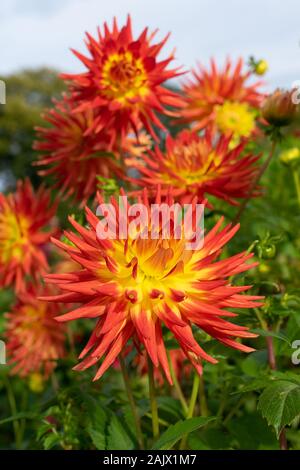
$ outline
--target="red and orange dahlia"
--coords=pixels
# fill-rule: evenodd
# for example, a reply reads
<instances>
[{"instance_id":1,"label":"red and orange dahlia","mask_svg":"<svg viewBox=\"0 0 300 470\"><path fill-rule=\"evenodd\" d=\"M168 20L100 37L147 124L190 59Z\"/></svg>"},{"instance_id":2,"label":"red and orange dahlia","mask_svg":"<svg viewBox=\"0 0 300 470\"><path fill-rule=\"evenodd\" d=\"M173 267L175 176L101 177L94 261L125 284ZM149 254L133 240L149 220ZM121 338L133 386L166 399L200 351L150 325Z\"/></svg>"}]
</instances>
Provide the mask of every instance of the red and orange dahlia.
<instances>
[{"instance_id":1,"label":"red and orange dahlia","mask_svg":"<svg viewBox=\"0 0 300 470\"><path fill-rule=\"evenodd\" d=\"M105 22L103 34L98 28L98 38L93 38L88 32L86 44L91 57L87 57L76 51L72 51L83 63L87 69L87 72L76 74L62 74L63 78L68 80L73 101L77 111L84 112L91 109L95 111L95 117L92 128L96 133L108 128L111 130L112 141L123 140L131 130L135 132L140 122L154 138L156 136L152 125L165 129L157 116L157 113L172 114L165 106L178 107L182 106L182 101L178 94L163 86L164 82L175 77L179 74L178 70L168 70L168 66L173 59L172 53L166 60L158 61L158 55L168 39L168 35L161 43L151 44L155 33L149 34L147 27L137 39L133 39L130 16L127 22L123 28L119 29L115 19L111 32Z\"/></svg>"},{"instance_id":2,"label":"red and orange dahlia","mask_svg":"<svg viewBox=\"0 0 300 470\"><path fill-rule=\"evenodd\" d=\"M58 305L48 303L37 299L37 296L49 294L49 289L41 288L38 290L31 284L25 292L19 295L17 302L10 312L6 314L7 323L6 327L7 347L7 351L9 359L9 363L13 364L12 374L17 374L23 377L36 373L41 374L44 379L48 378L56 366L57 360L65 356L65 329L63 325L57 323L55 318L61 311Z\"/></svg>"},{"instance_id":3,"label":"red and orange dahlia","mask_svg":"<svg viewBox=\"0 0 300 470\"><path fill-rule=\"evenodd\" d=\"M234 339L256 337L247 328L225 320L237 315L227 309L236 308L248 308L257 306L259 297L240 294L251 286L232 286L230 277L249 269L257 263L247 264L252 255L244 252L226 259L218 259L223 247L238 230L238 226L221 228L222 220L205 236L204 244L192 250L187 246L185 233L179 239L171 228L168 240L163 235L164 222L160 219L160 226L156 228L156 238L151 238L153 222L146 191L141 201L147 209L148 219L146 224L141 222L138 232L130 229L133 217L127 219L131 206L118 205L115 199L111 199L111 212L116 214L116 239L98 237L99 218L86 207L86 216L89 227L83 227L70 217L70 221L77 233L69 231L64 234L72 245L54 239L55 244L69 254L70 258L82 266L82 270L64 274L49 274L45 278L59 287L61 291L60 295L46 297L45 300L67 303L80 302L81 306L59 317L59 322L83 318L97 318L96 326L86 346L80 355L81 363L74 369L83 370L103 360L95 376L95 381L112 365L131 337L145 346L147 353L156 367L161 365L169 381L172 382L167 359L162 330L163 325L172 332L184 353L200 374L202 370L201 359L214 363L218 361L203 350L193 336L192 324L201 329L225 345L247 352L254 350ZM124 223L129 229L128 237L124 239ZM188 228L194 212L189 212ZM174 202L169 198L166 202L170 207ZM155 202L160 203L159 191ZM104 202L99 195L99 204Z\"/></svg>"},{"instance_id":4,"label":"red and orange dahlia","mask_svg":"<svg viewBox=\"0 0 300 470\"><path fill-rule=\"evenodd\" d=\"M18 182L16 192L6 195L0 193L0 287L15 286L16 293L25 290L26 277L31 277L37 280L48 268L47 259L45 253L45 247L54 231L52 220L56 210L56 204L51 204L50 192L41 186L35 193L29 180Z\"/></svg>"},{"instance_id":5,"label":"red and orange dahlia","mask_svg":"<svg viewBox=\"0 0 300 470\"><path fill-rule=\"evenodd\" d=\"M138 170L141 178L131 178L132 182L139 186L150 188L160 185L163 193L167 193L169 186L173 187L173 194L183 203L188 203L197 195L200 200L208 194L223 199L232 204L237 205L239 199L257 195L257 191L250 191L259 168L255 164L259 157L250 154L242 155L245 145L244 141L230 150L231 137L220 136L219 139L208 131L200 137L196 132L184 130L175 139L168 135L166 141L166 148L165 153L158 147L139 158L130 158L126 160L127 164Z\"/></svg>"},{"instance_id":6,"label":"red and orange dahlia","mask_svg":"<svg viewBox=\"0 0 300 470\"><path fill-rule=\"evenodd\" d=\"M241 137L249 137L255 129L257 113L264 96L258 89L262 82L247 84L252 72L250 71L242 72L243 62L240 58L235 65L228 59L223 70L219 71L213 59L209 71L200 65L199 70L192 70L192 78L187 80L183 86L183 90L185 95L186 105L181 112L182 120L187 123L192 123L196 131L204 128L208 125L212 125L214 129L226 134L233 134L237 139Z\"/></svg>"},{"instance_id":7,"label":"red and orange dahlia","mask_svg":"<svg viewBox=\"0 0 300 470\"><path fill-rule=\"evenodd\" d=\"M42 153L40 160L35 164L47 168L39 171L40 176L51 175L56 179L55 187L59 188L63 195L73 197L84 205L90 197L95 196L97 188L97 176L102 176L106 178L117 176L121 176L122 172L111 145L111 137L107 131L96 134L89 132L94 122L94 113L92 109L73 114L71 104L66 97L62 102L57 102L55 108L50 110L44 117L50 126L36 128L38 139L33 147Z\"/></svg>"}]
</instances>

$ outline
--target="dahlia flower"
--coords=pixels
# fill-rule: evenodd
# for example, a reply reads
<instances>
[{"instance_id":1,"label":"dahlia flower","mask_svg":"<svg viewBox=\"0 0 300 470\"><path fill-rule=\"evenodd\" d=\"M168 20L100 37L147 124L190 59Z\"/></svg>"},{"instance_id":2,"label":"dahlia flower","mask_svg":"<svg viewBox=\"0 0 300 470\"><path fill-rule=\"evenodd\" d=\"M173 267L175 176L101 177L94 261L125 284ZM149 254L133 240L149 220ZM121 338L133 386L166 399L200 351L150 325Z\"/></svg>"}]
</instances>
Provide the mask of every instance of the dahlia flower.
<instances>
[{"instance_id":1,"label":"dahlia flower","mask_svg":"<svg viewBox=\"0 0 300 470\"><path fill-rule=\"evenodd\" d=\"M239 226L221 228L222 218L205 237L203 247L198 244L192 251L185 241L191 236L184 233L180 239L171 228L169 238L165 238L163 231L165 221L156 227L155 238L151 237L155 218L157 223L157 213L153 215L145 190L142 201L149 219L146 224L141 221L140 229L135 231L131 226L133 217L126 217L134 207L118 205L115 199L111 197L111 212L116 212L116 238L102 239L99 235L99 219L90 209L86 208L88 227L83 227L70 217L70 222L77 233L68 230L65 235L72 245L53 239L55 244L69 254L70 258L81 265L82 269L71 273L46 275L46 279L59 287L61 291L59 295L44 297L45 300L67 303L82 303L79 307L59 317L58 321L63 322L83 318L97 318L97 323L88 343L80 355L81 363L74 369L83 370L103 360L93 380L98 379L114 362L131 338L144 346L155 367L161 366L169 380L172 384L163 337L163 326L171 331L183 352L199 373L202 372L202 359L215 364L217 360L204 351L194 338L192 325L203 330L221 343L247 353L254 349L234 340L237 338L249 338L256 337L244 326L240 326L225 319L235 317L236 313L226 310L232 308L249 308L259 305L257 296L240 294L251 286L233 286L230 279L234 275L249 269L257 263L247 264L252 255L244 252L222 260L218 259L223 247L238 230ZM194 201L183 222L187 227L191 227L196 206ZM128 237L124 239L123 226L128 229ZM161 199L158 188L156 202L160 205ZM174 203L170 197L165 202L170 206ZM99 204L104 202L98 194ZM173 228L175 218L171 217Z\"/></svg>"},{"instance_id":2,"label":"dahlia flower","mask_svg":"<svg viewBox=\"0 0 300 470\"><path fill-rule=\"evenodd\" d=\"M120 30L115 19L111 32L105 22L103 34L98 28L98 37L94 38L88 32L86 43L90 56L89 58L76 51L72 51L83 63L87 70L86 72L77 74L63 74L62 77L68 81L76 110L81 112L93 109L96 113L91 130L97 133L107 128L111 130L111 141L123 140L130 131L136 131L138 125L142 124L151 135L156 138L153 126L164 129L156 113L173 114L166 106L177 107L182 106L182 99L174 92L163 86L166 81L175 77L179 74L178 70L172 70L167 67L173 59L173 53L164 60L158 61L158 55L166 43L168 36L160 42L155 44L152 43L155 33L149 34L147 27L137 39L133 38L131 26L131 20L129 15L126 25Z\"/></svg>"},{"instance_id":3,"label":"dahlia flower","mask_svg":"<svg viewBox=\"0 0 300 470\"><path fill-rule=\"evenodd\" d=\"M90 197L95 196L97 185L97 176L102 176L106 178L122 175L120 164L117 160L110 142L111 138L107 131L96 134L89 132L94 122L94 111L90 110L73 114L71 105L66 97L60 102L56 102L55 108L50 110L44 117L51 127L36 127L38 140L34 143L34 148L41 152L40 160L34 164L47 168L39 171L40 176L51 175L57 180L54 187L59 188L62 195L73 197L84 205Z\"/></svg>"},{"instance_id":4,"label":"dahlia flower","mask_svg":"<svg viewBox=\"0 0 300 470\"><path fill-rule=\"evenodd\" d=\"M285 91L280 89L276 89L274 93L270 94L265 100L262 106L262 116L270 125L280 127L289 125L293 123L299 111L299 106L294 102L293 97L298 90Z\"/></svg>"},{"instance_id":5,"label":"dahlia flower","mask_svg":"<svg viewBox=\"0 0 300 470\"><path fill-rule=\"evenodd\" d=\"M259 169L255 164L259 157L249 154L242 156L245 145L245 141L232 149L230 137L221 136L217 138L207 130L203 137L192 131L184 130L175 138L168 136L166 140L166 148L165 153L157 146L154 150L150 151L141 158L128 158L126 161L128 165L133 167L139 171L140 177L131 179L136 185L154 189L159 183L163 192L167 193L169 185L173 187L173 194L183 203L190 202L196 194L200 200L206 195L211 195L225 200L234 205L238 204L238 199L249 197L251 187ZM258 195L256 191L252 196Z\"/></svg>"},{"instance_id":6,"label":"dahlia flower","mask_svg":"<svg viewBox=\"0 0 300 470\"><path fill-rule=\"evenodd\" d=\"M18 181L16 192L6 195L0 193L0 287L14 286L16 292L25 291L26 277L31 277L37 280L48 268L47 259L45 255L45 247L54 231L54 228L51 220L56 212L56 204L51 205L50 192L41 186L35 193L30 182L27 178L26 181ZM44 231L46 227L49 231Z\"/></svg>"},{"instance_id":7,"label":"dahlia flower","mask_svg":"<svg viewBox=\"0 0 300 470\"><path fill-rule=\"evenodd\" d=\"M64 357L65 351L65 329L63 325L57 323L54 317L59 314L60 310L59 306L38 300L36 296L49 294L49 289L41 288L39 290L31 284L25 292L19 295L17 302L10 312L6 314L6 323L7 352L9 359L9 363L13 364L12 374L17 374L22 377L29 376L29 379L34 372L42 375L44 379L48 378L56 366L57 360Z\"/></svg>"},{"instance_id":8,"label":"dahlia flower","mask_svg":"<svg viewBox=\"0 0 300 470\"><path fill-rule=\"evenodd\" d=\"M192 78L187 80L183 86L183 90L185 95L186 105L181 111L182 121L193 124L196 131L204 128L209 125L225 134L233 134L237 139L241 137L249 137L255 129L258 110L264 95L257 90L262 83L258 82L251 84L246 84L251 75L251 71L245 72L242 71L243 63L242 58L238 60L234 67L232 62L228 59L223 70L219 70L212 59L210 70L207 70L201 66L196 70L192 70Z\"/></svg>"}]
</instances>

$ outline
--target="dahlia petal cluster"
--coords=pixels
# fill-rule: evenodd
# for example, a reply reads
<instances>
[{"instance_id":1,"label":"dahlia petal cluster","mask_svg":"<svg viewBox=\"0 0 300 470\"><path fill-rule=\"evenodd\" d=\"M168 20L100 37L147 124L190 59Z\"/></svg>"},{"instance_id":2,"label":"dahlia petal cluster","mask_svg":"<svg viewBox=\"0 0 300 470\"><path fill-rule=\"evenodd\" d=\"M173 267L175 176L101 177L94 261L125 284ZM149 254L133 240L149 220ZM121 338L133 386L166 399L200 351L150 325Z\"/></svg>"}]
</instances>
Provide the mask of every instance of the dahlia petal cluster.
<instances>
[{"instance_id":1,"label":"dahlia petal cluster","mask_svg":"<svg viewBox=\"0 0 300 470\"><path fill-rule=\"evenodd\" d=\"M56 211L57 203L51 203L50 191L46 189L42 186L35 192L29 180L19 181L15 192L7 195L0 193L0 287L7 287L14 286L16 293L26 290L26 278L33 278L38 282L43 274L48 270L48 263L45 249L47 244L50 240L50 236L54 234L55 228L53 222L53 218Z\"/></svg>"},{"instance_id":2,"label":"dahlia petal cluster","mask_svg":"<svg viewBox=\"0 0 300 470\"><path fill-rule=\"evenodd\" d=\"M201 137L194 131L183 130L174 138L167 136L165 152L156 146L154 150L144 154L141 158L128 158L126 161L129 167L135 168L139 173L139 177L130 179L134 184L142 187L146 187L153 192L153 187L160 185L163 193L166 193L171 185L174 195L183 203L189 203L196 195L200 200L204 197L211 195L224 200L234 205L241 199L257 195L257 189L253 194L251 190L258 171L257 161L259 157L251 154L244 154L245 141L231 149L231 138L223 135L218 137L207 130Z\"/></svg>"},{"instance_id":3,"label":"dahlia petal cluster","mask_svg":"<svg viewBox=\"0 0 300 470\"><path fill-rule=\"evenodd\" d=\"M33 147L41 153L39 161L35 164L44 168L39 171L40 176L52 175L56 181L53 187L58 188L61 194L72 198L84 204L95 195L97 187L97 176L109 178L116 176L122 177L122 170L115 151L112 147L110 134L105 130L96 135L90 132L95 119L94 110L72 113L72 104L66 97L61 101L56 102L56 106L43 116L50 126L36 128L38 139Z\"/></svg>"},{"instance_id":4,"label":"dahlia petal cluster","mask_svg":"<svg viewBox=\"0 0 300 470\"><path fill-rule=\"evenodd\" d=\"M185 97L186 105L181 111L181 118L183 122L192 124L195 130L200 130L208 126L212 126L214 130L217 130L224 134L234 134L235 138L248 137L255 131L256 121L256 115L264 96L259 89L263 82L248 83L251 76L251 71L243 72L243 62L240 58L235 65L228 59L225 64L223 70L218 69L214 60L211 61L210 69L206 69L200 65L198 70L192 70L192 78L186 80L183 86L183 90Z\"/></svg>"},{"instance_id":5,"label":"dahlia petal cluster","mask_svg":"<svg viewBox=\"0 0 300 470\"><path fill-rule=\"evenodd\" d=\"M9 363L14 365L10 373L17 374L21 377L25 377L32 374L39 374L46 380L56 367L57 360L64 357L65 353L65 329L63 325L57 323L55 318L61 311L59 305L52 304L48 302L37 300L37 296L49 294L49 289L40 287L38 288L32 284L28 286L26 292L19 295L16 303L10 312L5 315L7 323L6 326L7 350L9 358Z\"/></svg>"},{"instance_id":6,"label":"dahlia petal cluster","mask_svg":"<svg viewBox=\"0 0 300 470\"><path fill-rule=\"evenodd\" d=\"M55 244L66 252L72 260L81 265L82 269L70 273L46 275L47 281L55 284L62 292L57 295L44 297L44 300L65 303L81 303L79 307L59 317L59 322L85 318L96 318L95 328L86 346L80 355L81 363L74 369L83 370L101 362L95 377L95 381L111 366L131 338L143 345L155 367L161 366L168 380L172 383L164 342L163 329L170 330L187 359L191 362L198 372L202 373L202 359L216 364L217 360L204 351L194 337L194 329L201 329L225 345L247 352L254 349L240 343L236 338L253 338L247 327L231 323L227 318L235 318L236 314L231 309L251 308L260 305L258 296L240 295L251 286L233 286L230 280L233 275L244 272L257 264L248 262L252 255L244 252L225 259L219 258L223 248L240 227L228 225L221 229L222 219L205 235L203 247L198 244L193 250L187 248L185 236L178 238L170 227L169 238L164 237L164 222L161 220L154 239L151 231L154 221L146 190L141 201L147 209L148 219L147 224L141 224L139 232L131 232L130 204L124 210L113 197L111 203L117 216L115 223L116 235L115 239L98 237L97 230L99 219L90 209L86 208L87 227L83 227L70 217L70 222L75 230L64 232L71 245L54 239ZM129 236L125 239L122 233L124 222ZM173 201L170 196L164 203L172 207ZM160 193L157 189L156 203L161 204ZM192 223L194 210L191 210L188 222ZM104 200L99 196L99 205Z\"/></svg>"},{"instance_id":7,"label":"dahlia petal cluster","mask_svg":"<svg viewBox=\"0 0 300 470\"><path fill-rule=\"evenodd\" d=\"M173 114L169 107L178 108L182 106L183 102L179 95L164 86L165 82L177 76L180 71L167 68L173 59L173 53L163 60L159 60L158 56L167 41L168 36L160 42L153 43L155 33L149 33L146 27L137 38L133 38L130 15L126 25L120 29L114 19L112 30L105 22L103 33L98 28L98 35L96 39L87 33L86 38L86 44L89 54L89 58L76 51L73 51L76 56L86 67L87 71L79 74L63 74L62 77L68 81L72 101L77 112L95 111L94 119L90 131L95 133L99 133L106 129L110 130L111 142L122 141L130 131L136 132L140 124L156 139L156 133L153 126L164 129L162 124L157 114Z\"/></svg>"}]
</instances>

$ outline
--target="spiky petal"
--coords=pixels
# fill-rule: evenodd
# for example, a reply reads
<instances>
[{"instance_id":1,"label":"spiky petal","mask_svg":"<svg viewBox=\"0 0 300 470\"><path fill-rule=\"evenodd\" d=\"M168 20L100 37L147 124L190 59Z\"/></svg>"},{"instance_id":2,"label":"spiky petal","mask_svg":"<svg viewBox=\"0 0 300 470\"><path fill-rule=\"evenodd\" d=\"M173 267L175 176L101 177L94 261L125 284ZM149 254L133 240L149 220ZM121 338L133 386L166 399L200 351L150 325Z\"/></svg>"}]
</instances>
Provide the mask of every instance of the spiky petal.
<instances>
[{"instance_id":1,"label":"spiky petal","mask_svg":"<svg viewBox=\"0 0 300 470\"><path fill-rule=\"evenodd\" d=\"M247 83L251 75L251 71L243 71L243 60L239 59L235 65L228 58L222 71L218 68L214 60L211 60L210 70L200 66L197 71L195 68L192 72L192 78L186 80L183 86L183 90L185 97L186 105L181 112L181 118L183 122L192 124L195 130L199 130L211 125L214 130L218 130L226 134L229 133L234 134L237 138L250 136L255 130L255 122L257 111L264 97L263 93L258 90L263 82L256 82L251 84Z\"/></svg>"},{"instance_id":2,"label":"spiky petal","mask_svg":"<svg viewBox=\"0 0 300 470\"><path fill-rule=\"evenodd\" d=\"M90 56L86 57L77 51L73 51L86 68L87 72L76 74L63 74L62 77L68 81L76 109L80 112L93 109L96 115L93 125L92 131L100 132L104 129L110 129L112 141L123 140L130 131L135 131L141 123L149 133L156 137L153 126L154 125L164 130L164 127L156 114L173 114L168 107L180 107L183 103L179 95L164 86L165 82L177 76L180 72L167 68L173 59L173 54L169 55L166 59L159 61L158 56L169 36L157 44L153 43L154 33L150 34L146 28L137 38L133 38L130 15L126 24L120 30L115 19L111 31L105 22L103 32L98 29L97 39L86 33L86 43Z\"/></svg>"},{"instance_id":3,"label":"spiky petal","mask_svg":"<svg viewBox=\"0 0 300 470\"><path fill-rule=\"evenodd\" d=\"M131 178L131 182L139 186L148 188L150 193L155 193L157 184L161 186L163 195L167 193L169 186L173 186L173 195L183 203L189 203L196 195L200 199L210 195L225 200L234 205L238 204L240 199L248 198L259 167L255 164L259 157L249 153L244 155L245 141L231 149L231 138L224 136L218 137L208 131L200 137L196 132L184 130L175 138L168 136L166 142L166 148L164 152L157 146L153 151L138 158L128 158L126 161L129 167L132 167L139 171L140 178ZM255 190L250 196L256 196L259 191Z\"/></svg>"},{"instance_id":4,"label":"spiky petal","mask_svg":"<svg viewBox=\"0 0 300 470\"><path fill-rule=\"evenodd\" d=\"M9 359L9 363L13 365L11 370L12 374L17 374L22 377L28 376L33 373L41 373L44 379L48 378L56 366L57 360L65 356L65 327L55 321L55 317L61 312L60 306L37 300L38 295L47 295L51 290L42 288L38 289L31 284L25 293L20 294L16 303L10 312L5 315L7 321L5 334L7 339L7 352Z\"/></svg>"},{"instance_id":5,"label":"spiky petal","mask_svg":"<svg viewBox=\"0 0 300 470\"><path fill-rule=\"evenodd\" d=\"M27 278L39 279L48 269L48 264L45 252L45 248L55 230L53 223L53 217L56 211L57 203L51 203L50 192L41 186L35 193L30 182L27 178L26 181L18 181L16 192L6 195L0 192L0 286L5 287L11 286L15 288L16 292L24 291Z\"/></svg>"}]
</instances>

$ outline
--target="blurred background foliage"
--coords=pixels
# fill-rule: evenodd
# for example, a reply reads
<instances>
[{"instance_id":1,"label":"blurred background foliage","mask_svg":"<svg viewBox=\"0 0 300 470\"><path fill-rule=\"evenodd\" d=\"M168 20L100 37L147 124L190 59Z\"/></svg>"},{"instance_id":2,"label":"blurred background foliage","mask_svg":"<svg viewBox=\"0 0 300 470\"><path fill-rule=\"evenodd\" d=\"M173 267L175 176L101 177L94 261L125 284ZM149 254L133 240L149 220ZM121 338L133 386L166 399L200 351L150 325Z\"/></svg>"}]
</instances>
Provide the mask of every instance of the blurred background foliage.
<instances>
[{"instance_id":1,"label":"blurred background foliage","mask_svg":"<svg viewBox=\"0 0 300 470\"><path fill-rule=\"evenodd\" d=\"M6 177L6 184L13 184L14 178L23 178L27 175L36 181L36 172L31 164L35 157L35 152L31 149L35 134L34 127L40 125L43 121L41 115L47 107L51 106L53 98L58 98L63 90L63 82L58 77L58 71L46 68L43 68L35 70L25 70L21 72L2 77L6 85L6 104L0 106L0 175L3 186Z\"/></svg>"}]
</instances>

